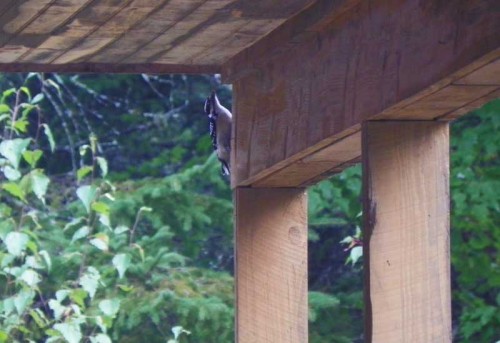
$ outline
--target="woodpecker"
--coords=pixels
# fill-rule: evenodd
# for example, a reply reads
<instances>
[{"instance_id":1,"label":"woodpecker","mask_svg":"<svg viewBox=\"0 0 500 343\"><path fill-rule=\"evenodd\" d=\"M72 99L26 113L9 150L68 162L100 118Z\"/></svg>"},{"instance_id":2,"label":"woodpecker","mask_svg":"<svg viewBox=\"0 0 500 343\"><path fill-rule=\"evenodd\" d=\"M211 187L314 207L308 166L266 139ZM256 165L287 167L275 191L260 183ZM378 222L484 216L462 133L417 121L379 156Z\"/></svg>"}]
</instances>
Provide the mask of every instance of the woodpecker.
<instances>
[{"instance_id":1,"label":"woodpecker","mask_svg":"<svg viewBox=\"0 0 500 343\"><path fill-rule=\"evenodd\" d=\"M209 121L209 129L213 148L216 153L218 158L221 163L221 170L223 176L230 176L230 157L231 143L232 115L228 109L221 105L215 91L212 91L211 95L206 98L204 109Z\"/></svg>"}]
</instances>

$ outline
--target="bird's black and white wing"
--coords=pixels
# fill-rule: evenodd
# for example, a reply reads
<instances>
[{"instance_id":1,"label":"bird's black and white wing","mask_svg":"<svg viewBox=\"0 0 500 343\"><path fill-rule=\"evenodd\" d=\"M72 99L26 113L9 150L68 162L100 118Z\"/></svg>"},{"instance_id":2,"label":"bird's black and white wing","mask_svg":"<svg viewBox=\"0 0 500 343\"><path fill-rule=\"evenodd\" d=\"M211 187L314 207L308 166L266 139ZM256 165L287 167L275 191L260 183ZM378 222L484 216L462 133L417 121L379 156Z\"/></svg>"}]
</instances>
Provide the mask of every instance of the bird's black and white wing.
<instances>
[{"instance_id":1,"label":"bird's black and white wing","mask_svg":"<svg viewBox=\"0 0 500 343\"><path fill-rule=\"evenodd\" d=\"M221 170L223 175L230 176L230 157L231 125L232 115L229 110L220 104L220 103L214 91L205 101L204 110L208 117L209 123L209 130L213 147L221 164Z\"/></svg>"},{"instance_id":2,"label":"bird's black and white wing","mask_svg":"<svg viewBox=\"0 0 500 343\"><path fill-rule=\"evenodd\" d=\"M217 139L216 122L216 118L212 115L210 115L209 118L209 130L213 148L216 152L217 148Z\"/></svg>"}]
</instances>

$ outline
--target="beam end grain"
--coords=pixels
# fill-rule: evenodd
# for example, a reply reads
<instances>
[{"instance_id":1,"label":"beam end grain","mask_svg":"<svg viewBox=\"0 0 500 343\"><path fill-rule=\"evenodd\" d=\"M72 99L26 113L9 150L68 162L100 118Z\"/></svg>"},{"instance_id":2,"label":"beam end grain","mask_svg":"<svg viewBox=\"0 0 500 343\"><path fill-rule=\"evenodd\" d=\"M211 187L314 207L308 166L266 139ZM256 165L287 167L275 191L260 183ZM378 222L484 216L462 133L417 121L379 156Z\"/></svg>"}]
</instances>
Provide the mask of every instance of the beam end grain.
<instances>
[{"instance_id":1,"label":"beam end grain","mask_svg":"<svg viewBox=\"0 0 500 343\"><path fill-rule=\"evenodd\" d=\"M449 131L447 122L368 122L363 125L363 189L365 289L365 332L368 343L451 343L451 311L449 213Z\"/></svg>"},{"instance_id":2,"label":"beam end grain","mask_svg":"<svg viewBox=\"0 0 500 343\"><path fill-rule=\"evenodd\" d=\"M236 280L236 343L306 343L308 339L308 308L307 253L307 195L304 189L261 189L237 188L235 192Z\"/></svg>"}]
</instances>

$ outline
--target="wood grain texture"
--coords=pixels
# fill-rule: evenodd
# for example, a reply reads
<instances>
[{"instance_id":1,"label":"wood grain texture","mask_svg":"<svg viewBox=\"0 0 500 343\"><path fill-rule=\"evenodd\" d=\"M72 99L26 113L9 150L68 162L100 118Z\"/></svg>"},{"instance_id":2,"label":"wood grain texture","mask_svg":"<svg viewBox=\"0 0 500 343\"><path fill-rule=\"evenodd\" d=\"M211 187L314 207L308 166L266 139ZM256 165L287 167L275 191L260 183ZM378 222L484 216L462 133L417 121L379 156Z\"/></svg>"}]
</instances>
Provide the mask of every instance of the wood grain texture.
<instances>
[{"instance_id":1,"label":"wood grain texture","mask_svg":"<svg viewBox=\"0 0 500 343\"><path fill-rule=\"evenodd\" d=\"M494 13L495 1L414 1L410 0L392 1L377 0L369 2L350 0L332 2L324 0L316 2L265 37L237 55L223 66L223 73L234 82L234 92L244 94L236 97L234 108L235 116L235 169L232 184L272 187L288 187L306 185L310 179L317 180L324 170L336 170L334 164L310 162L305 164L305 157L332 143L332 137L344 137L366 120L431 120L451 118L450 114L474 104L478 106L499 88L498 61L500 54L500 23ZM350 165L347 159L336 163Z\"/></svg>"},{"instance_id":2,"label":"wood grain texture","mask_svg":"<svg viewBox=\"0 0 500 343\"><path fill-rule=\"evenodd\" d=\"M236 343L306 343L308 339L308 315L307 248L307 195L304 189L263 189L238 188L235 190L236 260Z\"/></svg>"},{"instance_id":3,"label":"wood grain texture","mask_svg":"<svg viewBox=\"0 0 500 343\"><path fill-rule=\"evenodd\" d=\"M332 174L339 171L339 167L346 168L348 162L355 163L359 160L361 148L361 132L359 131L346 137L295 162L291 165L276 172L267 177L257 181L252 184L253 187L290 187L305 186L317 180L318 176L325 178Z\"/></svg>"},{"instance_id":4,"label":"wood grain texture","mask_svg":"<svg viewBox=\"0 0 500 343\"><path fill-rule=\"evenodd\" d=\"M5 0L0 5L0 64L13 63L20 64L15 68L30 71L29 66L41 64L57 65L89 63L139 65L152 64L191 64L195 67L202 65L219 65L267 34L290 17L309 4L313 0L286 0L278 2L267 0L249 3L244 0L66 0L27 0L19 1Z\"/></svg>"},{"instance_id":5,"label":"wood grain texture","mask_svg":"<svg viewBox=\"0 0 500 343\"><path fill-rule=\"evenodd\" d=\"M451 343L451 319L449 223L449 140L448 123L436 122L388 122L366 122L363 126L363 188L365 299L365 338L367 343Z\"/></svg>"}]
</instances>

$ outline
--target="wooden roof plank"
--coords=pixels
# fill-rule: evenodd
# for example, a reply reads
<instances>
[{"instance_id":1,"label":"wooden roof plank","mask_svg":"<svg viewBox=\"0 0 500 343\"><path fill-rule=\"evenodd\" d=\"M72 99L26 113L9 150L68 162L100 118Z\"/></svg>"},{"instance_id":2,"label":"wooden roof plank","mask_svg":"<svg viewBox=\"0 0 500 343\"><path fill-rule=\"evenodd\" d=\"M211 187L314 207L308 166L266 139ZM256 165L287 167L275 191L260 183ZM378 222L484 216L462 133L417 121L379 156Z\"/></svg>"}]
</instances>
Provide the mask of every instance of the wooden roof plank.
<instances>
[{"instance_id":1,"label":"wooden roof plank","mask_svg":"<svg viewBox=\"0 0 500 343\"><path fill-rule=\"evenodd\" d=\"M139 47L136 52L124 59L124 62L132 63L144 60L150 61L158 58L162 56L176 45L180 45L188 36L196 33L205 27L211 25L216 25L218 21L214 20L217 10L222 8L235 0L222 0L218 2L210 1L206 0L198 3L189 10L180 12L177 21L172 25L167 25L162 33L157 35L151 40ZM214 8L214 3L217 5Z\"/></svg>"},{"instance_id":2,"label":"wooden roof plank","mask_svg":"<svg viewBox=\"0 0 500 343\"><path fill-rule=\"evenodd\" d=\"M29 0L20 4L16 1L11 1L8 6L0 16L0 22L4 23L1 28L2 29L0 37L0 46L11 42L14 37L39 16L49 7L54 0Z\"/></svg>"},{"instance_id":3,"label":"wooden roof plank","mask_svg":"<svg viewBox=\"0 0 500 343\"><path fill-rule=\"evenodd\" d=\"M256 20L251 20L245 25L234 33L218 43L211 46L211 47L192 59L193 63L199 63L203 61L207 63L222 64L228 60L228 56L236 55L240 51L251 45L263 35L279 26L282 22L281 20L273 19L254 19Z\"/></svg>"},{"instance_id":4,"label":"wooden roof plank","mask_svg":"<svg viewBox=\"0 0 500 343\"><path fill-rule=\"evenodd\" d=\"M190 63L193 62L194 57L198 56L204 52L213 48L213 46L218 44L223 41L230 39L241 28L248 24L249 20L237 18L232 18L231 20L206 26L201 28L195 33L190 34L187 39L180 44L175 45L170 49L166 51L163 55L158 57L157 61L161 63L173 63L184 60Z\"/></svg>"},{"instance_id":5,"label":"wooden roof plank","mask_svg":"<svg viewBox=\"0 0 500 343\"><path fill-rule=\"evenodd\" d=\"M226 61L232 56L255 42L285 21L289 16L298 12L314 0L285 0L278 2L267 0L252 2L243 0L44 0L5 0L0 5L0 22L5 23L0 32L0 65L10 70L19 70L35 66L44 70L57 70L58 65L70 65L82 70L96 70L96 63L153 66L159 63L166 63L185 66L189 64L212 67ZM7 67L5 63L16 63L16 65ZM80 63L89 62L88 68ZM52 67L44 64L54 64L56 67ZM60 70L68 71L67 66ZM124 70L120 67L111 69Z\"/></svg>"},{"instance_id":6,"label":"wooden roof plank","mask_svg":"<svg viewBox=\"0 0 500 343\"><path fill-rule=\"evenodd\" d=\"M56 2L51 4L47 9L28 25L19 33L20 35L31 34L50 34L64 24L70 19L75 16L93 0L81 1L83 0L66 0L63 2ZM57 21L53 19L57 17Z\"/></svg>"},{"instance_id":7,"label":"wooden roof plank","mask_svg":"<svg viewBox=\"0 0 500 343\"><path fill-rule=\"evenodd\" d=\"M28 54L22 57L19 62L42 64L40 63L51 63L58 58L74 48L81 42L114 16L120 11L124 4L118 4L109 0L94 0L91 6L84 7L68 22L58 28L53 35L50 36ZM128 0L126 4L132 0Z\"/></svg>"},{"instance_id":8,"label":"wooden roof plank","mask_svg":"<svg viewBox=\"0 0 500 343\"><path fill-rule=\"evenodd\" d=\"M118 11L89 35L83 39L75 46L71 50L66 52L54 60L55 63L62 63L81 62L96 54L102 49L106 47L123 35L131 28L139 22L146 18L148 14L157 7L138 7L133 5L138 1L133 0L127 2L120 7ZM106 60L106 62L112 62L112 60Z\"/></svg>"}]
</instances>

